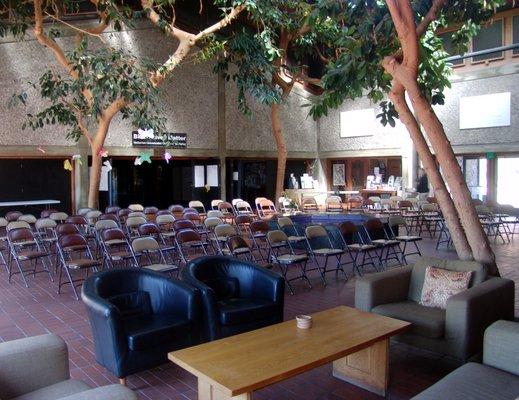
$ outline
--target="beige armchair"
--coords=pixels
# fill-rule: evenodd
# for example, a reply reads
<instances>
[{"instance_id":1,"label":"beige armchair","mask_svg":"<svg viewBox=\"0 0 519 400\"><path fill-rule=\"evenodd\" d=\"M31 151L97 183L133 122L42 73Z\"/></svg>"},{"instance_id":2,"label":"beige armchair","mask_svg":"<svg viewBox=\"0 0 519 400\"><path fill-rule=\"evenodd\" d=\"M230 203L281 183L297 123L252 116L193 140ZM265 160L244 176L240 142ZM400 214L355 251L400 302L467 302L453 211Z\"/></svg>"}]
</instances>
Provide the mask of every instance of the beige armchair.
<instances>
[{"instance_id":1,"label":"beige armchair","mask_svg":"<svg viewBox=\"0 0 519 400\"><path fill-rule=\"evenodd\" d=\"M0 399L7 400L137 400L137 396L129 389L121 385L116 384L92 389L81 381L71 379L69 372L68 350L66 344L59 336L52 334L43 335L0 343Z\"/></svg>"},{"instance_id":2,"label":"beige armchair","mask_svg":"<svg viewBox=\"0 0 519 400\"><path fill-rule=\"evenodd\" d=\"M508 279L496 278L487 279L487 272L484 266L476 262L444 260L422 257L413 265L365 276L356 280L355 305L359 309L411 322L413 327L407 332L398 336L394 339L417 347L452 356L464 361L481 352L484 332L489 325L498 320L512 320L514 316L514 282ZM445 310L437 308L426 307L419 304L427 266L434 266L451 270L462 271L472 270L473 274L469 288L449 299Z\"/></svg>"}]
</instances>

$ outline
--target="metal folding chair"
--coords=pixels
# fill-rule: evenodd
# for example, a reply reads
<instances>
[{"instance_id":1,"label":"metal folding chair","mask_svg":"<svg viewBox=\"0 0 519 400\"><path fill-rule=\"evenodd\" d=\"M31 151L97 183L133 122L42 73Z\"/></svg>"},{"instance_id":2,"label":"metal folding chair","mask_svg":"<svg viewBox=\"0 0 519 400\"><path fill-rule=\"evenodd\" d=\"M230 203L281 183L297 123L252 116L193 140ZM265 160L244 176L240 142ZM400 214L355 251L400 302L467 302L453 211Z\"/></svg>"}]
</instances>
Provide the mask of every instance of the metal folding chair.
<instances>
[{"instance_id":1,"label":"metal folding chair","mask_svg":"<svg viewBox=\"0 0 519 400\"><path fill-rule=\"evenodd\" d=\"M306 227L305 234L308 248L315 263L316 267L311 269L307 269L307 272L313 270L318 270L320 274L323 284L326 285L325 273L336 271L341 271L347 280L347 276L341 264L342 254L343 256L345 250L334 248L328 233L325 228L319 225L315 225ZM330 258L334 258L336 262L335 268L328 270L328 262ZM319 262L319 258L324 258L324 264L322 267Z\"/></svg>"}]
</instances>

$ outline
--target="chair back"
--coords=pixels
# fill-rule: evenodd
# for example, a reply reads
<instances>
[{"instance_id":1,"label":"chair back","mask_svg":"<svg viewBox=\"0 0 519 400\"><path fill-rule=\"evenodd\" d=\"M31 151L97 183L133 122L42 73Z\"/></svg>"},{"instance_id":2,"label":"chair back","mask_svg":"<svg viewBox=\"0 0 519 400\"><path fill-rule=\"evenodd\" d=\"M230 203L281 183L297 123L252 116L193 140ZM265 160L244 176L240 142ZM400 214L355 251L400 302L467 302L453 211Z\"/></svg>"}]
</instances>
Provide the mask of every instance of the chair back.
<instances>
[{"instance_id":1,"label":"chair back","mask_svg":"<svg viewBox=\"0 0 519 400\"><path fill-rule=\"evenodd\" d=\"M139 237L133 240L131 244L132 250L136 253L140 253L144 251L156 251L160 249L160 246L156 239L150 236L145 236L147 237Z\"/></svg>"},{"instance_id":2,"label":"chair back","mask_svg":"<svg viewBox=\"0 0 519 400\"><path fill-rule=\"evenodd\" d=\"M157 215L155 222L156 224L160 226L162 225L173 224L175 221L175 219L172 214L168 212L168 214Z\"/></svg>"},{"instance_id":3,"label":"chair back","mask_svg":"<svg viewBox=\"0 0 519 400\"><path fill-rule=\"evenodd\" d=\"M275 230L273 231L269 231L267 234L267 238L268 242L272 245L287 244L288 242L288 238L284 231L280 230Z\"/></svg>"},{"instance_id":4,"label":"chair back","mask_svg":"<svg viewBox=\"0 0 519 400\"><path fill-rule=\"evenodd\" d=\"M145 207L143 211L145 215L146 214L157 214L159 210L157 207L153 206L148 206L150 207Z\"/></svg>"},{"instance_id":5,"label":"chair back","mask_svg":"<svg viewBox=\"0 0 519 400\"><path fill-rule=\"evenodd\" d=\"M375 204L378 203L380 203L381 199L379 196L370 196L369 199L370 200Z\"/></svg>"},{"instance_id":6,"label":"chair back","mask_svg":"<svg viewBox=\"0 0 519 400\"><path fill-rule=\"evenodd\" d=\"M421 212L430 213L438 212L438 205L434 203L424 203L420 205Z\"/></svg>"},{"instance_id":7,"label":"chair back","mask_svg":"<svg viewBox=\"0 0 519 400\"><path fill-rule=\"evenodd\" d=\"M60 212L58 210L54 209L48 209L46 210L42 210L40 214L40 218L49 218L52 213Z\"/></svg>"},{"instance_id":8,"label":"chair back","mask_svg":"<svg viewBox=\"0 0 519 400\"><path fill-rule=\"evenodd\" d=\"M217 217L209 217L204 220L204 224L205 228L211 231L213 231L216 226L221 225L223 224L223 220Z\"/></svg>"},{"instance_id":9,"label":"chair back","mask_svg":"<svg viewBox=\"0 0 519 400\"><path fill-rule=\"evenodd\" d=\"M88 207L82 207L77 210L77 215L87 216L85 215L90 211L92 211L92 208Z\"/></svg>"},{"instance_id":10,"label":"chair back","mask_svg":"<svg viewBox=\"0 0 519 400\"><path fill-rule=\"evenodd\" d=\"M173 229L177 232L188 229L195 230L196 230L196 226L195 225L191 220L183 219L179 219L174 221L173 225Z\"/></svg>"},{"instance_id":11,"label":"chair back","mask_svg":"<svg viewBox=\"0 0 519 400\"><path fill-rule=\"evenodd\" d=\"M303 197L302 201L301 202L301 207L303 211L318 211L318 209L319 209L316 201L314 197Z\"/></svg>"},{"instance_id":12,"label":"chair back","mask_svg":"<svg viewBox=\"0 0 519 400\"><path fill-rule=\"evenodd\" d=\"M222 219L224 216L222 212L218 210L209 210L207 213L207 217L209 218L213 217Z\"/></svg>"},{"instance_id":13,"label":"chair back","mask_svg":"<svg viewBox=\"0 0 519 400\"><path fill-rule=\"evenodd\" d=\"M232 235L234 236L229 236L227 239L227 244L230 251L234 254L237 250L242 249L248 249L250 252L250 247L244 239L244 238L238 235Z\"/></svg>"},{"instance_id":14,"label":"chair back","mask_svg":"<svg viewBox=\"0 0 519 400\"><path fill-rule=\"evenodd\" d=\"M102 214L98 217L97 221L107 220L111 220L119 224L119 219L115 214L111 214L105 213L106 214Z\"/></svg>"},{"instance_id":15,"label":"chair back","mask_svg":"<svg viewBox=\"0 0 519 400\"><path fill-rule=\"evenodd\" d=\"M126 241L126 236L123 231L119 228L111 228L101 231L101 236L104 243L116 240L122 240Z\"/></svg>"},{"instance_id":16,"label":"chair back","mask_svg":"<svg viewBox=\"0 0 519 400\"><path fill-rule=\"evenodd\" d=\"M345 221L338 224L338 228L342 238L347 245L352 245L350 244L358 243L360 240L358 229L356 225L351 221Z\"/></svg>"},{"instance_id":17,"label":"chair back","mask_svg":"<svg viewBox=\"0 0 519 400\"><path fill-rule=\"evenodd\" d=\"M214 210L218 210L218 205L222 202L224 201L220 199L216 199L211 201L211 209Z\"/></svg>"},{"instance_id":18,"label":"chair back","mask_svg":"<svg viewBox=\"0 0 519 400\"><path fill-rule=\"evenodd\" d=\"M93 229L97 232L103 231L107 229L118 228L118 224L114 221L110 219L105 219L107 220L98 220L95 224Z\"/></svg>"},{"instance_id":19,"label":"chair back","mask_svg":"<svg viewBox=\"0 0 519 400\"><path fill-rule=\"evenodd\" d=\"M58 243L62 250L69 250L80 251L88 248L88 243L84 236L78 233L74 233L72 234L68 234L58 237Z\"/></svg>"},{"instance_id":20,"label":"chair back","mask_svg":"<svg viewBox=\"0 0 519 400\"><path fill-rule=\"evenodd\" d=\"M188 211L190 212L185 212L183 216L186 220L192 221L195 225L199 225L201 223L201 219L200 215L196 212L194 212Z\"/></svg>"},{"instance_id":21,"label":"chair back","mask_svg":"<svg viewBox=\"0 0 519 400\"><path fill-rule=\"evenodd\" d=\"M280 228L290 227L294 226L294 224L292 220L288 217L281 217L277 219L277 222Z\"/></svg>"},{"instance_id":22,"label":"chair back","mask_svg":"<svg viewBox=\"0 0 519 400\"><path fill-rule=\"evenodd\" d=\"M128 207L131 211L140 212L144 211L144 206L140 204L130 204Z\"/></svg>"},{"instance_id":23,"label":"chair back","mask_svg":"<svg viewBox=\"0 0 519 400\"><path fill-rule=\"evenodd\" d=\"M327 212L328 211L342 211L342 200L340 196L332 195L333 196L328 196L325 202Z\"/></svg>"},{"instance_id":24,"label":"chair back","mask_svg":"<svg viewBox=\"0 0 519 400\"><path fill-rule=\"evenodd\" d=\"M243 214L236 216L236 217L235 221L236 225L249 225L255 220L249 215Z\"/></svg>"},{"instance_id":25,"label":"chair back","mask_svg":"<svg viewBox=\"0 0 519 400\"><path fill-rule=\"evenodd\" d=\"M371 218L364 222L364 226L366 231L368 235L371 240L386 239L386 235L383 224L380 219L375 218Z\"/></svg>"},{"instance_id":26,"label":"chair back","mask_svg":"<svg viewBox=\"0 0 519 400\"><path fill-rule=\"evenodd\" d=\"M150 222L137 226L139 227L137 229L140 236L152 236L156 235L160 236L161 232L160 228L154 223L148 223Z\"/></svg>"},{"instance_id":27,"label":"chair back","mask_svg":"<svg viewBox=\"0 0 519 400\"><path fill-rule=\"evenodd\" d=\"M63 212L55 212L57 213L53 213L48 217L58 222L65 222L69 215Z\"/></svg>"},{"instance_id":28,"label":"chair back","mask_svg":"<svg viewBox=\"0 0 519 400\"><path fill-rule=\"evenodd\" d=\"M214 230L215 235L220 238L226 238L237 234L236 228L233 226L229 224L222 224L215 227Z\"/></svg>"},{"instance_id":29,"label":"chair back","mask_svg":"<svg viewBox=\"0 0 519 400\"><path fill-rule=\"evenodd\" d=\"M6 213L5 218L8 222L10 222L17 221L23 214L22 212L16 211L10 211Z\"/></svg>"},{"instance_id":30,"label":"chair back","mask_svg":"<svg viewBox=\"0 0 519 400\"><path fill-rule=\"evenodd\" d=\"M6 227L6 231L8 232L12 230L17 229L23 228L30 229L30 224L25 221L13 221L8 223Z\"/></svg>"},{"instance_id":31,"label":"chair back","mask_svg":"<svg viewBox=\"0 0 519 400\"><path fill-rule=\"evenodd\" d=\"M132 217L128 217L126 221L126 226L130 229L137 228L141 225L147 223L147 221L145 217L141 216L130 216Z\"/></svg>"},{"instance_id":32,"label":"chair back","mask_svg":"<svg viewBox=\"0 0 519 400\"><path fill-rule=\"evenodd\" d=\"M33 233L30 228L26 227L18 227L20 228L16 228L8 230L7 233L8 240L12 243L15 244L19 242L33 242L35 238Z\"/></svg>"},{"instance_id":33,"label":"chair back","mask_svg":"<svg viewBox=\"0 0 519 400\"><path fill-rule=\"evenodd\" d=\"M320 225L314 225L306 227L305 232L306 237L309 239L328 237L328 234L324 227Z\"/></svg>"},{"instance_id":34,"label":"chair back","mask_svg":"<svg viewBox=\"0 0 519 400\"><path fill-rule=\"evenodd\" d=\"M18 218L18 221L24 221L30 224L30 225L34 225L35 224L37 220L35 216L31 214L24 214Z\"/></svg>"},{"instance_id":35,"label":"chair back","mask_svg":"<svg viewBox=\"0 0 519 400\"><path fill-rule=\"evenodd\" d=\"M125 222L129 215L132 211L131 210L126 208L127 209L123 209L119 210L117 214L121 222Z\"/></svg>"},{"instance_id":36,"label":"chair back","mask_svg":"<svg viewBox=\"0 0 519 400\"><path fill-rule=\"evenodd\" d=\"M74 224L70 223L61 223L63 224L58 224L55 229L56 234L58 238L65 235L76 234L80 234L80 231L78 226Z\"/></svg>"},{"instance_id":37,"label":"chair back","mask_svg":"<svg viewBox=\"0 0 519 400\"><path fill-rule=\"evenodd\" d=\"M193 200L188 203L189 208L194 208L199 213L206 214L206 210L204 205L201 201L197 200Z\"/></svg>"},{"instance_id":38,"label":"chair back","mask_svg":"<svg viewBox=\"0 0 519 400\"><path fill-rule=\"evenodd\" d=\"M88 214L85 215L90 224L95 224L95 223L101 214L102 216L102 212L97 210L92 210L86 213Z\"/></svg>"},{"instance_id":39,"label":"chair back","mask_svg":"<svg viewBox=\"0 0 519 400\"><path fill-rule=\"evenodd\" d=\"M121 209L121 207L117 206L109 206L105 208L105 214L113 214L117 215L118 213Z\"/></svg>"},{"instance_id":40,"label":"chair back","mask_svg":"<svg viewBox=\"0 0 519 400\"><path fill-rule=\"evenodd\" d=\"M36 221L35 226L36 230L40 231L43 230L50 229L54 229L57 225L56 221L53 220L49 218L41 218Z\"/></svg>"},{"instance_id":41,"label":"chair back","mask_svg":"<svg viewBox=\"0 0 519 400\"><path fill-rule=\"evenodd\" d=\"M168 210L159 210L156 214L157 218L159 216L166 215L173 216L173 214Z\"/></svg>"},{"instance_id":42,"label":"chair back","mask_svg":"<svg viewBox=\"0 0 519 400\"><path fill-rule=\"evenodd\" d=\"M237 214L253 214L253 210L249 203L245 201L241 200L236 203L235 207Z\"/></svg>"},{"instance_id":43,"label":"chair back","mask_svg":"<svg viewBox=\"0 0 519 400\"><path fill-rule=\"evenodd\" d=\"M224 215L228 215L230 214L234 215L234 208L231 203L225 202L223 202L218 205L218 210L222 212Z\"/></svg>"},{"instance_id":44,"label":"chair back","mask_svg":"<svg viewBox=\"0 0 519 400\"><path fill-rule=\"evenodd\" d=\"M267 222L263 221L254 221L250 223L249 228L252 233L267 233L269 230L269 225Z\"/></svg>"},{"instance_id":45,"label":"chair back","mask_svg":"<svg viewBox=\"0 0 519 400\"><path fill-rule=\"evenodd\" d=\"M70 216L65 220L65 224L66 223L77 225L81 225L88 226L88 221L85 216L75 215L74 216Z\"/></svg>"},{"instance_id":46,"label":"chair back","mask_svg":"<svg viewBox=\"0 0 519 400\"><path fill-rule=\"evenodd\" d=\"M176 240L181 244L191 243L196 242L201 242L201 237L199 233L192 229L185 229L179 232L178 232L176 236Z\"/></svg>"}]
</instances>

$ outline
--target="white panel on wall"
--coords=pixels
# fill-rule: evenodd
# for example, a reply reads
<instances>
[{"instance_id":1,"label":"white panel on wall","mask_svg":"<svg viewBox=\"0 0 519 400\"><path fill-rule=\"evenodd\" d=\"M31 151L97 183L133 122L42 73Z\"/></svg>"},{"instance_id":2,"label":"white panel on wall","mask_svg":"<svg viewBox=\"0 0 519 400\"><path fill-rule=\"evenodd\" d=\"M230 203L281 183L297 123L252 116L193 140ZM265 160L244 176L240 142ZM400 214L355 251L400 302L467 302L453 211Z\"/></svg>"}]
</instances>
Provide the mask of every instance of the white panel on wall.
<instances>
[{"instance_id":1,"label":"white panel on wall","mask_svg":"<svg viewBox=\"0 0 519 400\"><path fill-rule=\"evenodd\" d=\"M207 168L207 184L211 187L218 187L218 165L208 165Z\"/></svg>"},{"instance_id":2,"label":"white panel on wall","mask_svg":"<svg viewBox=\"0 0 519 400\"><path fill-rule=\"evenodd\" d=\"M511 112L511 92L504 92L477 96L460 97L459 104L459 129L465 129L482 128L493 127L510 126Z\"/></svg>"},{"instance_id":3,"label":"white panel on wall","mask_svg":"<svg viewBox=\"0 0 519 400\"><path fill-rule=\"evenodd\" d=\"M375 128L376 119L374 109L366 109L340 112L340 138L348 137L369 136L373 136Z\"/></svg>"},{"instance_id":4,"label":"white panel on wall","mask_svg":"<svg viewBox=\"0 0 519 400\"><path fill-rule=\"evenodd\" d=\"M202 165L195 165L194 168L194 187L197 188L204 187L205 185L205 167Z\"/></svg>"}]
</instances>

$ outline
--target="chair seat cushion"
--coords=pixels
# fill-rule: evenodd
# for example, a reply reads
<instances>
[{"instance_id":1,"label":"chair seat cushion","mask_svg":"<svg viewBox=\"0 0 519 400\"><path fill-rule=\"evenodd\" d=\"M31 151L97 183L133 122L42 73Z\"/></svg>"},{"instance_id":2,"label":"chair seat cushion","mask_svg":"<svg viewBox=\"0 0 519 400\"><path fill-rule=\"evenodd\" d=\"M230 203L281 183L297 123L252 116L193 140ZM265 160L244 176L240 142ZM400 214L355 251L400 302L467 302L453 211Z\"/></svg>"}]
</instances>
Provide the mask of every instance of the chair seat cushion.
<instances>
[{"instance_id":1,"label":"chair seat cushion","mask_svg":"<svg viewBox=\"0 0 519 400\"><path fill-rule=\"evenodd\" d=\"M13 400L54 400L89 390L91 388L81 381L69 379L37 390L12 399Z\"/></svg>"},{"instance_id":2,"label":"chair seat cushion","mask_svg":"<svg viewBox=\"0 0 519 400\"><path fill-rule=\"evenodd\" d=\"M446 312L442 309L423 306L415 302L409 301L384 304L376 307L371 310L374 312L389 317L411 322L412 326L410 332L414 334L431 338L439 338L444 337Z\"/></svg>"},{"instance_id":3,"label":"chair seat cushion","mask_svg":"<svg viewBox=\"0 0 519 400\"><path fill-rule=\"evenodd\" d=\"M419 241L423 239L419 236L405 235L402 236L398 236L394 239L401 241L411 242L414 241Z\"/></svg>"},{"instance_id":4,"label":"chair seat cushion","mask_svg":"<svg viewBox=\"0 0 519 400\"><path fill-rule=\"evenodd\" d=\"M417 396L412 399L417 400L463 400L467 399L476 400L495 400L516 399L519 393L519 377L515 375L482 364L472 363L467 363L454 371L438 382Z\"/></svg>"},{"instance_id":5,"label":"chair seat cushion","mask_svg":"<svg viewBox=\"0 0 519 400\"><path fill-rule=\"evenodd\" d=\"M221 277L217 278L207 279L203 282L213 290L217 300L223 300L237 297L239 292L239 279L232 277Z\"/></svg>"},{"instance_id":6,"label":"chair seat cushion","mask_svg":"<svg viewBox=\"0 0 519 400\"><path fill-rule=\"evenodd\" d=\"M302 236L288 236L288 240L291 242L297 242L306 241L306 237Z\"/></svg>"},{"instance_id":7,"label":"chair seat cushion","mask_svg":"<svg viewBox=\"0 0 519 400\"><path fill-rule=\"evenodd\" d=\"M305 254L281 254L283 255L276 256L276 258L280 263L285 264L297 263L301 262L306 261L308 260L308 256Z\"/></svg>"},{"instance_id":8,"label":"chair seat cushion","mask_svg":"<svg viewBox=\"0 0 519 400\"><path fill-rule=\"evenodd\" d=\"M354 251L366 251L375 249L375 246L371 245L362 244L358 243L352 243L354 244L347 245L347 248Z\"/></svg>"},{"instance_id":9,"label":"chair seat cushion","mask_svg":"<svg viewBox=\"0 0 519 400\"><path fill-rule=\"evenodd\" d=\"M152 313L151 301L150 300L149 293L145 291L134 291L120 294L107 298L109 302L116 306L120 313L125 317L129 317L139 315L146 315Z\"/></svg>"},{"instance_id":10,"label":"chair seat cushion","mask_svg":"<svg viewBox=\"0 0 519 400\"><path fill-rule=\"evenodd\" d=\"M34 250L30 250L28 251L23 251L18 253L18 259L21 260L30 260L47 256L48 255L47 253L43 251Z\"/></svg>"},{"instance_id":11,"label":"chair seat cushion","mask_svg":"<svg viewBox=\"0 0 519 400\"><path fill-rule=\"evenodd\" d=\"M85 259L76 259L68 261L67 262L66 264L68 268L73 269L81 269L85 268L96 267L101 265L101 260Z\"/></svg>"},{"instance_id":12,"label":"chair seat cushion","mask_svg":"<svg viewBox=\"0 0 519 400\"><path fill-rule=\"evenodd\" d=\"M377 245L387 246L398 245L400 241L396 240L377 239L376 240L372 240L373 243Z\"/></svg>"},{"instance_id":13,"label":"chair seat cushion","mask_svg":"<svg viewBox=\"0 0 519 400\"><path fill-rule=\"evenodd\" d=\"M147 265L143 267L143 268L151 270L158 272L168 272L173 271L178 269L178 266L177 266L173 264L150 264L152 265Z\"/></svg>"},{"instance_id":14,"label":"chair seat cushion","mask_svg":"<svg viewBox=\"0 0 519 400\"><path fill-rule=\"evenodd\" d=\"M128 342L128 346L132 351L144 350L161 345L165 343L172 342L180 338L184 338L190 334L190 323L188 319L184 318L179 318L178 316L158 314L149 314L130 317L125 319L124 324Z\"/></svg>"},{"instance_id":15,"label":"chair seat cushion","mask_svg":"<svg viewBox=\"0 0 519 400\"><path fill-rule=\"evenodd\" d=\"M338 255L343 253L343 250L337 249L326 248L322 248L320 249L316 249L312 252L318 255L326 255L324 256Z\"/></svg>"},{"instance_id":16,"label":"chair seat cushion","mask_svg":"<svg viewBox=\"0 0 519 400\"><path fill-rule=\"evenodd\" d=\"M278 306L275 302L263 299L241 298L231 298L219 301L218 306L220 321L221 325L235 325L258 321L264 319L266 319L277 313Z\"/></svg>"}]
</instances>

